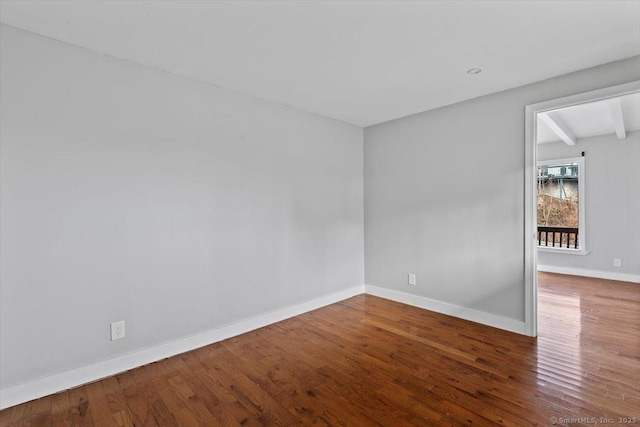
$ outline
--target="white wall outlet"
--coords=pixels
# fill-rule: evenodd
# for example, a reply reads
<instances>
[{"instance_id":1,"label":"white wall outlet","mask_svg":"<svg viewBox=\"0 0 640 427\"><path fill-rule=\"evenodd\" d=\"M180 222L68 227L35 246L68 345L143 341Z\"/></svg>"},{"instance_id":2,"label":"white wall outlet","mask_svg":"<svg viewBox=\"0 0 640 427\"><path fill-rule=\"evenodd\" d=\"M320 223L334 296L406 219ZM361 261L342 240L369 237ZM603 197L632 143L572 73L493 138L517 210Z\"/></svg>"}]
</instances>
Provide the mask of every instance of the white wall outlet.
<instances>
[{"instance_id":1,"label":"white wall outlet","mask_svg":"<svg viewBox=\"0 0 640 427\"><path fill-rule=\"evenodd\" d=\"M412 286L416 286L416 275L414 274L408 274L408 284Z\"/></svg>"},{"instance_id":2,"label":"white wall outlet","mask_svg":"<svg viewBox=\"0 0 640 427\"><path fill-rule=\"evenodd\" d=\"M115 340L120 339L125 337L125 321L123 320L121 321L111 323L111 341Z\"/></svg>"},{"instance_id":3,"label":"white wall outlet","mask_svg":"<svg viewBox=\"0 0 640 427\"><path fill-rule=\"evenodd\" d=\"M621 267L621 259L619 258L614 258L613 261L613 266L616 267Z\"/></svg>"}]
</instances>

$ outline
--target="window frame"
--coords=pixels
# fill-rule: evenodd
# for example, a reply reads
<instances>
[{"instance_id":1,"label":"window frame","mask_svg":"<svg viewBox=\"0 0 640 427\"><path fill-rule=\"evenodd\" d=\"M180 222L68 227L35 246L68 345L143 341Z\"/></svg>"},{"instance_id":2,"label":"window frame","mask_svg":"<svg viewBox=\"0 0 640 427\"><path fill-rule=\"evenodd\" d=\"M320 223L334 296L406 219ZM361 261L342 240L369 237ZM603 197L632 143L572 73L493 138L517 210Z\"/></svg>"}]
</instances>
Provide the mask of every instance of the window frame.
<instances>
[{"instance_id":1,"label":"window frame","mask_svg":"<svg viewBox=\"0 0 640 427\"><path fill-rule=\"evenodd\" d=\"M578 229L579 249L569 248L557 248L537 245L538 252L544 252L564 254L583 255L588 254L587 248L586 217L586 202L585 181L586 173L584 156L577 157L563 158L558 159L542 160L537 162L536 177L538 174L538 167L545 166L574 163L578 163L578 186L579 220Z\"/></svg>"}]
</instances>

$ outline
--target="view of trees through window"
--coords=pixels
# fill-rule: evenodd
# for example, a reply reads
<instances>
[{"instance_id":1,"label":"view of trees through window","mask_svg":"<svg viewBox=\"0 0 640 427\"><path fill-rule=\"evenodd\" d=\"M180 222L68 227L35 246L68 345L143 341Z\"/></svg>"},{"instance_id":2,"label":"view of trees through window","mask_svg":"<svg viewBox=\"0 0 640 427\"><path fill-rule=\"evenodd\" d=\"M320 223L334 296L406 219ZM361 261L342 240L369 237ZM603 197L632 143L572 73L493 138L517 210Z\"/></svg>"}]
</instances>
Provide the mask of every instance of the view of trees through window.
<instances>
[{"instance_id":1,"label":"view of trees through window","mask_svg":"<svg viewBox=\"0 0 640 427\"><path fill-rule=\"evenodd\" d=\"M579 222L579 163L564 163L538 166L537 203L538 233L540 245L558 247L578 247L577 241Z\"/></svg>"}]
</instances>

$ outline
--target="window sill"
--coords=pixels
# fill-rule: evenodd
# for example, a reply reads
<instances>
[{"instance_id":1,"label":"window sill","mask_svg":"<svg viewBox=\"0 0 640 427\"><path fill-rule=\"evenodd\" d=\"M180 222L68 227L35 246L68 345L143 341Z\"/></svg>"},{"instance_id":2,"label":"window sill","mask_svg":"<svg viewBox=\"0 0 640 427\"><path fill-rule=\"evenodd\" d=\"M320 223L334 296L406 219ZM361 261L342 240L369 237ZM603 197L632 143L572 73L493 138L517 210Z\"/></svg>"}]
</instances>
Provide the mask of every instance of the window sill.
<instances>
[{"instance_id":1,"label":"window sill","mask_svg":"<svg viewBox=\"0 0 640 427\"><path fill-rule=\"evenodd\" d=\"M537 248L539 252L543 252L563 254L570 255L579 255L581 256L589 254L589 252L581 249L559 248L548 247L542 246L538 246Z\"/></svg>"}]
</instances>

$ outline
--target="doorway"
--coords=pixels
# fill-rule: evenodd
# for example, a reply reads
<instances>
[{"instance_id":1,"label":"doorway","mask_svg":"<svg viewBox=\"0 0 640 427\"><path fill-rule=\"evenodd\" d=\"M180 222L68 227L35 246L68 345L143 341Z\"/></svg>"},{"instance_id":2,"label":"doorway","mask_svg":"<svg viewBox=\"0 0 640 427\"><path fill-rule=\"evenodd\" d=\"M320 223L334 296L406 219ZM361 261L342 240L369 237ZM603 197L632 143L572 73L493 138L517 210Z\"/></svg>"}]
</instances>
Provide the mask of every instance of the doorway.
<instances>
[{"instance_id":1,"label":"doorway","mask_svg":"<svg viewBox=\"0 0 640 427\"><path fill-rule=\"evenodd\" d=\"M541 116L546 122L551 116L551 121L547 124L547 128L558 127L556 135L570 145L572 138L571 132L553 120L554 113L560 110L632 94L640 91L640 80L630 83L597 90L525 106L525 114L525 252L525 333L530 336L537 336L538 332L537 317L537 284L538 248L540 236L538 232L538 208L537 197L539 172L538 167L538 142L539 132L538 121ZM574 135L573 143L577 142Z\"/></svg>"}]
</instances>

